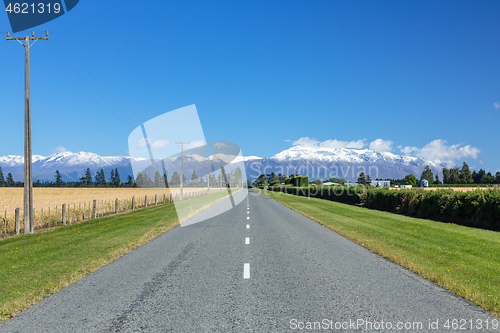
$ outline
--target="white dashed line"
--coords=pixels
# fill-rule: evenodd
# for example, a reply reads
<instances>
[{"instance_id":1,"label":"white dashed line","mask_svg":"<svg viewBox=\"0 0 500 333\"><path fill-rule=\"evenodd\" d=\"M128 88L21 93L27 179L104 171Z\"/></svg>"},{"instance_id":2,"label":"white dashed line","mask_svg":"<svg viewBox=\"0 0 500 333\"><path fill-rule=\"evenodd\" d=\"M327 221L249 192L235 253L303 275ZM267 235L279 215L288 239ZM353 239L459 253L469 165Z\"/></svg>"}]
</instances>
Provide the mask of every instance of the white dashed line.
<instances>
[{"instance_id":1,"label":"white dashed line","mask_svg":"<svg viewBox=\"0 0 500 333\"><path fill-rule=\"evenodd\" d=\"M251 238L247 237L245 239L245 245L249 245L250 243L250 239Z\"/></svg>"},{"instance_id":2,"label":"white dashed line","mask_svg":"<svg viewBox=\"0 0 500 333\"><path fill-rule=\"evenodd\" d=\"M246 228L249 229L250 227L249 223L248 225L247 223Z\"/></svg>"},{"instance_id":3,"label":"white dashed line","mask_svg":"<svg viewBox=\"0 0 500 333\"><path fill-rule=\"evenodd\" d=\"M247 220L249 220L249 217L247 215Z\"/></svg>"},{"instance_id":4,"label":"white dashed line","mask_svg":"<svg viewBox=\"0 0 500 333\"><path fill-rule=\"evenodd\" d=\"M243 278L245 279L249 279L250 277L250 265L249 263L245 263L244 266Z\"/></svg>"}]
</instances>

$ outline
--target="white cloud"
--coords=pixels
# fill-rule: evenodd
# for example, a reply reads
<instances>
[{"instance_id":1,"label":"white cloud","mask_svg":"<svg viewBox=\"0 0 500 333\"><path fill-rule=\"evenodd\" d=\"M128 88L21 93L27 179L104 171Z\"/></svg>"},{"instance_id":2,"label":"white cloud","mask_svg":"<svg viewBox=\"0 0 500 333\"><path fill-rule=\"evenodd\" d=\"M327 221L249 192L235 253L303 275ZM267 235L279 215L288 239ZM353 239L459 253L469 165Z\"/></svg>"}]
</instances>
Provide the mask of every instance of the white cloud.
<instances>
[{"instance_id":1,"label":"white cloud","mask_svg":"<svg viewBox=\"0 0 500 333\"><path fill-rule=\"evenodd\" d=\"M496 110L500 109L500 103L496 102L494 103L494 107Z\"/></svg>"},{"instance_id":2,"label":"white cloud","mask_svg":"<svg viewBox=\"0 0 500 333\"><path fill-rule=\"evenodd\" d=\"M418 157L435 164L439 164L441 163L449 166L453 166L457 160L462 160L468 158L476 159L481 149L467 145L457 144L448 146L446 140L437 139L432 141L423 147L422 148L412 147L408 147L400 148L401 151L406 154L412 153Z\"/></svg>"},{"instance_id":3,"label":"white cloud","mask_svg":"<svg viewBox=\"0 0 500 333\"><path fill-rule=\"evenodd\" d=\"M320 142L315 139L307 137L302 137L304 138L300 138L292 143L295 146L314 147L317 147Z\"/></svg>"},{"instance_id":4,"label":"white cloud","mask_svg":"<svg viewBox=\"0 0 500 333\"><path fill-rule=\"evenodd\" d=\"M151 144L151 140L143 138L142 138L136 143L136 147L140 149L148 148L147 147L148 142L150 144Z\"/></svg>"},{"instance_id":5,"label":"white cloud","mask_svg":"<svg viewBox=\"0 0 500 333\"><path fill-rule=\"evenodd\" d=\"M291 142L291 140L287 139L285 139L285 142Z\"/></svg>"},{"instance_id":6,"label":"white cloud","mask_svg":"<svg viewBox=\"0 0 500 333\"><path fill-rule=\"evenodd\" d=\"M149 139L143 138L142 138L137 142L136 147L140 149L144 149L147 148L148 143L152 149L159 149L164 148L168 146L169 142L168 140L159 140L153 141Z\"/></svg>"},{"instance_id":7,"label":"white cloud","mask_svg":"<svg viewBox=\"0 0 500 333\"><path fill-rule=\"evenodd\" d=\"M322 142L318 145L323 148L348 148L359 149L363 148L366 144L363 142L367 139L362 139L355 141L343 141L334 139L332 140L327 140L323 142Z\"/></svg>"},{"instance_id":8,"label":"white cloud","mask_svg":"<svg viewBox=\"0 0 500 333\"><path fill-rule=\"evenodd\" d=\"M196 141L190 142L190 144L184 146L186 150L187 149L191 149L205 145L205 142L203 140L200 140Z\"/></svg>"},{"instance_id":9,"label":"white cloud","mask_svg":"<svg viewBox=\"0 0 500 333\"><path fill-rule=\"evenodd\" d=\"M61 146L57 146L59 147L55 147L52 151L54 153L60 153L68 151L65 147Z\"/></svg>"},{"instance_id":10,"label":"white cloud","mask_svg":"<svg viewBox=\"0 0 500 333\"><path fill-rule=\"evenodd\" d=\"M154 149L159 149L167 147L169 145L169 141L167 140L156 140L151 144L151 148Z\"/></svg>"},{"instance_id":11,"label":"white cloud","mask_svg":"<svg viewBox=\"0 0 500 333\"><path fill-rule=\"evenodd\" d=\"M376 139L369 144L369 149L379 152L385 152L392 151L392 149L393 141L380 139Z\"/></svg>"}]
</instances>

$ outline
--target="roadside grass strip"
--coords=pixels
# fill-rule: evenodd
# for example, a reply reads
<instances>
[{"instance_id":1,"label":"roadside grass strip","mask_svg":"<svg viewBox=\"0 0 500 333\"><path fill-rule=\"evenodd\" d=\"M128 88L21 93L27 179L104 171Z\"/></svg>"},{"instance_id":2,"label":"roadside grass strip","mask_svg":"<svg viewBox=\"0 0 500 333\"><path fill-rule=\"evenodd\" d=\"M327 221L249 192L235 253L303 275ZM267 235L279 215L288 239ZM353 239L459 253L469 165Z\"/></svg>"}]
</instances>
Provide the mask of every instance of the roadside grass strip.
<instances>
[{"instance_id":1,"label":"roadside grass strip","mask_svg":"<svg viewBox=\"0 0 500 333\"><path fill-rule=\"evenodd\" d=\"M52 229L46 232L18 236L0 240L0 322L4 321L54 293L68 286L121 256L142 245L179 224L175 208L173 202L113 216L83 222L76 224ZM209 205L227 196L226 192L221 192L194 199L186 200L181 204L192 205L194 200L198 200Z\"/></svg>"},{"instance_id":2,"label":"roadside grass strip","mask_svg":"<svg viewBox=\"0 0 500 333\"><path fill-rule=\"evenodd\" d=\"M499 318L500 312L500 233L491 231L399 215L326 200L296 196L278 192L272 192L260 190L263 194L308 217L343 236L391 261L404 267L419 275L480 306Z\"/></svg>"}]
</instances>

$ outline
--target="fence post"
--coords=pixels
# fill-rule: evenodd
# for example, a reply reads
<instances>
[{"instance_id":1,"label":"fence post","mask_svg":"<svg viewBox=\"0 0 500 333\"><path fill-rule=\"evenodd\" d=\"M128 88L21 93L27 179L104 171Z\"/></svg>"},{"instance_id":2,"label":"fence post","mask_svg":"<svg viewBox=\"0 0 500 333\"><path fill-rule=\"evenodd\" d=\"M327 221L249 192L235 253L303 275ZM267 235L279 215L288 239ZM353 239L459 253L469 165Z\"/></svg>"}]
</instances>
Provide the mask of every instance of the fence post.
<instances>
[{"instance_id":1,"label":"fence post","mask_svg":"<svg viewBox=\"0 0 500 333\"><path fill-rule=\"evenodd\" d=\"M97 200L93 200L93 213L92 215L94 220L97 216Z\"/></svg>"},{"instance_id":2,"label":"fence post","mask_svg":"<svg viewBox=\"0 0 500 333\"><path fill-rule=\"evenodd\" d=\"M164 192L163 197L163 202L161 203L165 204L166 203L165 199L166 201L166 195Z\"/></svg>"},{"instance_id":3,"label":"fence post","mask_svg":"<svg viewBox=\"0 0 500 333\"><path fill-rule=\"evenodd\" d=\"M135 196L133 196L132 199L132 210L136 209L135 208Z\"/></svg>"},{"instance_id":4,"label":"fence post","mask_svg":"<svg viewBox=\"0 0 500 333\"><path fill-rule=\"evenodd\" d=\"M62 219L63 225L67 225L67 219L66 214L67 216L66 206L67 208L66 204L63 204L62 207Z\"/></svg>"},{"instance_id":5,"label":"fence post","mask_svg":"<svg viewBox=\"0 0 500 333\"><path fill-rule=\"evenodd\" d=\"M155 205L157 205L157 194L155 194Z\"/></svg>"},{"instance_id":6,"label":"fence post","mask_svg":"<svg viewBox=\"0 0 500 333\"><path fill-rule=\"evenodd\" d=\"M16 235L19 235L20 231L20 210L21 209L17 208L15 210L15 229Z\"/></svg>"},{"instance_id":7,"label":"fence post","mask_svg":"<svg viewBox=\"0 0 500 333\"><path fill-rule=\"evenodd\" d=\"M145 195L145 207L148 207L148 204L147 195Z\"/></svg>"},{"instance_id":8,"label":"fence post","mask_svg":"<svg viewBox=\"0 0 500 333\"><path fill-rule=\"evenodd\" d=\"M170 194L170 197L169 202L172 202L172 194Z\"/></svg>"},{"instance_id":9,"label":"fence post","mask_svg":"<svg viewBox=\"0 0 500 333\"><path fill-rule=\"evenodd\" d=\"M116 198L115 203L115 214L118 214L119 210L119 202L118 198Z\"/></svg>"}]
</instances>

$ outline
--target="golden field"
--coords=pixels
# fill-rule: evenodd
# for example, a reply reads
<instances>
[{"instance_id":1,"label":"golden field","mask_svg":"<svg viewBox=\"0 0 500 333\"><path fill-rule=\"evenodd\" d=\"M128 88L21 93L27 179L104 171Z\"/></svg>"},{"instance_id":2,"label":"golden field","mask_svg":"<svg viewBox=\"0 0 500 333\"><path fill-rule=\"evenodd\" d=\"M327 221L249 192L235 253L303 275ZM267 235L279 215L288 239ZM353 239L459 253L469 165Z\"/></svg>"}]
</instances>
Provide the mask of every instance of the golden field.
<instances>
[{"instance_id":1,"label":"golden field","mask_svg":"<svg viewBox=\"0 0 500 333\"><path fill-rule=\"evenodd\" d=\"M171 192L173 196L180 191L178 188L169 189L163 188L33 188L33 205L35 209L43 208L53 206L59 206L63 204L75 204L92 201L93 200L110 201L118 198L119 200L130 199L134 196L137 198L147 195L148 199L153 198L157 194L159 200L165 193L168 197ZM24 188L0 188L0 211L12 211L18 208L23 209L23 202ZM194 191L201 191L206 190L203 188L184 188L184 194L188 194Z\"/></svg>"}]
</instances>

